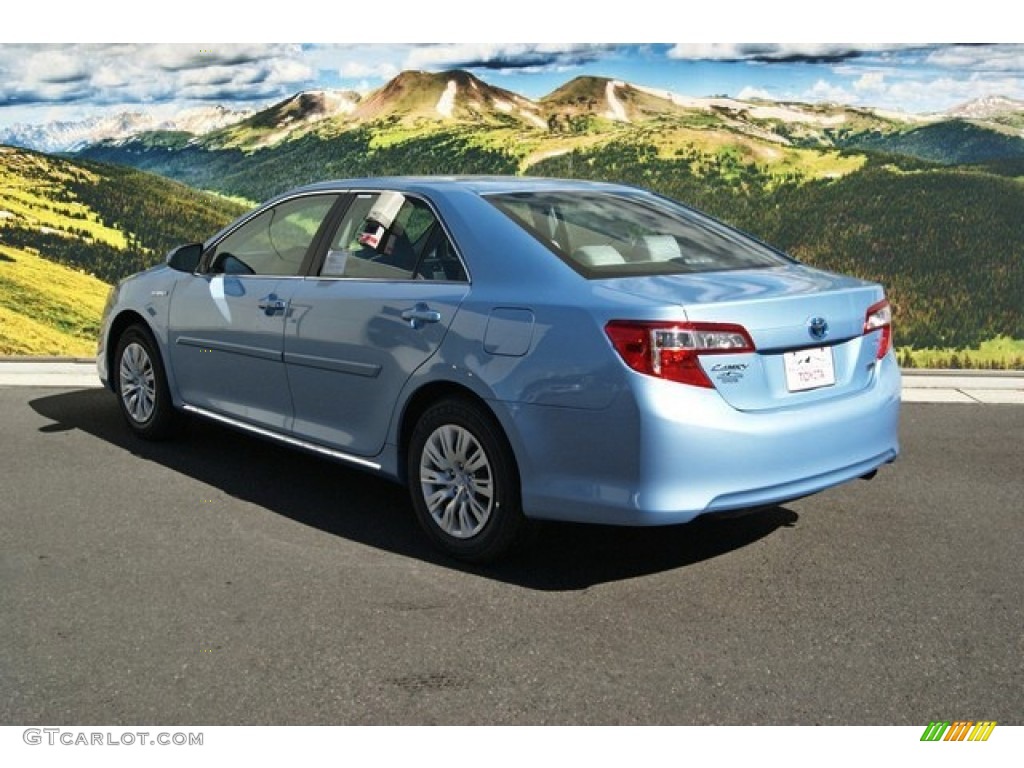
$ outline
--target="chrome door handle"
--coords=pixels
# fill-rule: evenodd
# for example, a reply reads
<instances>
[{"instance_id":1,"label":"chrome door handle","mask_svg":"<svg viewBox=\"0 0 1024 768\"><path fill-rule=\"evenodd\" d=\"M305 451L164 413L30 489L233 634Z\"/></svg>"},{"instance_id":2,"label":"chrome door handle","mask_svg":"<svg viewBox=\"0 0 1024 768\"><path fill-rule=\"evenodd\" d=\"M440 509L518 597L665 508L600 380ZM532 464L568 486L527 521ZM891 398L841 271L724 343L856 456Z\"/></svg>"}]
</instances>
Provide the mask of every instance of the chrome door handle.
<instances>
[{"instance_id":1,"label":"chrome door handle","mask_svg":"<svg viewBox=\"0 0 1024 768\"><path fill-rule=\"evenodd\" d=\"M279 312L283 312L286 308L288 304L284 301L279 299L276 294L272 294L260 299L257 306L268 316L272 316Z\"/></svg>"},{"instance_id":2,"label":"chrome door handle","mask_svg":"<svg viewBox=\"0 0 1024 768\"><path fill-rule=\"evenodd\" d=\"M413 308L402 311L401 316L403 320L407 320L413 329L419 329L426 323L435 323L441 321L441 313L432 309L425 303L419 301Z\"/></svg>"}]
</instances>

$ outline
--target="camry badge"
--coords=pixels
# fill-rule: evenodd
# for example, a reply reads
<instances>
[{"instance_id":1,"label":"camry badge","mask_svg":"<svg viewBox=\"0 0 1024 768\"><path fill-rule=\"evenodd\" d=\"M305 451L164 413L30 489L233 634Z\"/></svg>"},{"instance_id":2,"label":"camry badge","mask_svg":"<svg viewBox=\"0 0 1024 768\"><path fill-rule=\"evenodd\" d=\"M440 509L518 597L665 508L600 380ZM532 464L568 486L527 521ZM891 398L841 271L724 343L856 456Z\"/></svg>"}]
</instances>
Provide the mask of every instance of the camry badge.
<instances>
[{"instance_id":1,"label":"camry badge","mask_svg":"<svg viewBox=\"0 0 1024 768\"><path fill-rule=\"evenodd\" d=\"M808 322L808 330L811 337L816 340L822 340L828 335L828 323L823 317L813 317Z\"/></svg>"}]
</instances>

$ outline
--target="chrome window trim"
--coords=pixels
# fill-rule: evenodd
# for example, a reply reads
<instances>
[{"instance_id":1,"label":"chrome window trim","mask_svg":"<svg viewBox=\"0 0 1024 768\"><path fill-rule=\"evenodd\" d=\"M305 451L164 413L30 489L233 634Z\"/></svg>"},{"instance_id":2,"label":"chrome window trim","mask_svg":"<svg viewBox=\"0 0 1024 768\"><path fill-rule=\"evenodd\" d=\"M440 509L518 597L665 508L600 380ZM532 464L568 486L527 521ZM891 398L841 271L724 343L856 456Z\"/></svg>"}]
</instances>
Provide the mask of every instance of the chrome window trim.
<instances>
[{"instance_id":1,"label":"chrome window trim","mask_svg":"<svg viewBox=\"0 0 1024 768\"><path fill-rule=\"evenodd\" d=\"M234 278L250 280L257 279L292 280L299 279L304 279L306 275L291 275L247 274L213 273L209 272L204 272L200 273L192 273L197 276L211 279L216 278Z\"/></svg>"},{"instance_id":2,"label":"chrome window trim","mask_svg":"<svg viewBox=\"0 0 1024 768\"><path fill-rule=\"evenodd\" d=\"M309 275L304 277L303 279L316 282L325 281L343 281L366 282L389 283L407 283L421 285L459 285L464 286L469 285L469 281L449 280L431 280L411 278L362 277Z\"/></svg>"}]
</instances>

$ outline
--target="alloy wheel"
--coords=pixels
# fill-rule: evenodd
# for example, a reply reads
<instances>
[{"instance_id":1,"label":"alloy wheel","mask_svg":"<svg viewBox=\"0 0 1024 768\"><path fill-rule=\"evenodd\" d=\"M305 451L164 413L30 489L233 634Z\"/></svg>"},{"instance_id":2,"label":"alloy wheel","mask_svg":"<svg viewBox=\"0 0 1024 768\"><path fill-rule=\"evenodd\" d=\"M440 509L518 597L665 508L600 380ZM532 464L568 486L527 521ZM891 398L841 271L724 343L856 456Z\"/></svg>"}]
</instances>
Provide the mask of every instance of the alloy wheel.
<instances>
[{"instance_id":1,"label":"alloy wheel","mask_svg":"<svg viewBox=\"0 0 1024 768\"><path fill-rule=\"evenodd\" d=\"M421 454L419 474L423 497L430 516L443 532L457 539L467 539L479 533L490 519L494 504L494 476L487 454L478 439L467 429L453 424L445 424L434 430L427 439Z\"/></svg>"},{"instance_id":2,"label":"alloy wheel","mask_svg":"<svg viewBox=\"0 0 1024 768\"><path fill-rule=\"evenodd\" d=\"M156 403L156 377L151 359L145 348L137 342L132 342L126 346L121 356L119 372L119 393L126 411L136 423L142 424L148 421L153 415Z\"/></svg>"}]
</instances>

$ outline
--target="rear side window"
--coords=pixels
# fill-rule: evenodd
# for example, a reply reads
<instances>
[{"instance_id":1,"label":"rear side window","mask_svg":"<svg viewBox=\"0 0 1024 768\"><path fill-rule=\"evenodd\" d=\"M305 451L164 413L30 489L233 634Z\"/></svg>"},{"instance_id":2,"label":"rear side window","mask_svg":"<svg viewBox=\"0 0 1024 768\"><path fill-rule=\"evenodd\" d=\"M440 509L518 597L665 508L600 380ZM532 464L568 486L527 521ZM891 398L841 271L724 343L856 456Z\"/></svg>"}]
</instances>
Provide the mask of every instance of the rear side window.
<instances>
[{"instance_id":1,"label":"rear side window","mask_svg":"<svg viewBox=\"0 0 1024 768\"><path fill-rule=\"evenodd\" d=\"M693 210L659 198L627 194L555 191L489 195L488 200L587 278L692 273L770 267L790 263L785 257L751 238Z\"/></svg>"},{"instance_id":2,"label":"rear side window","mask_svg":"<svg viewBox=\"0 0 1024 768\"><path fill-rule=\"evenodd\" d=\"M464 281L466 274L439 221L425 201L393 191L356 194L333 236L320 274L324 277L341 277L370 279Z\"/></svg>"}]
</instances>

